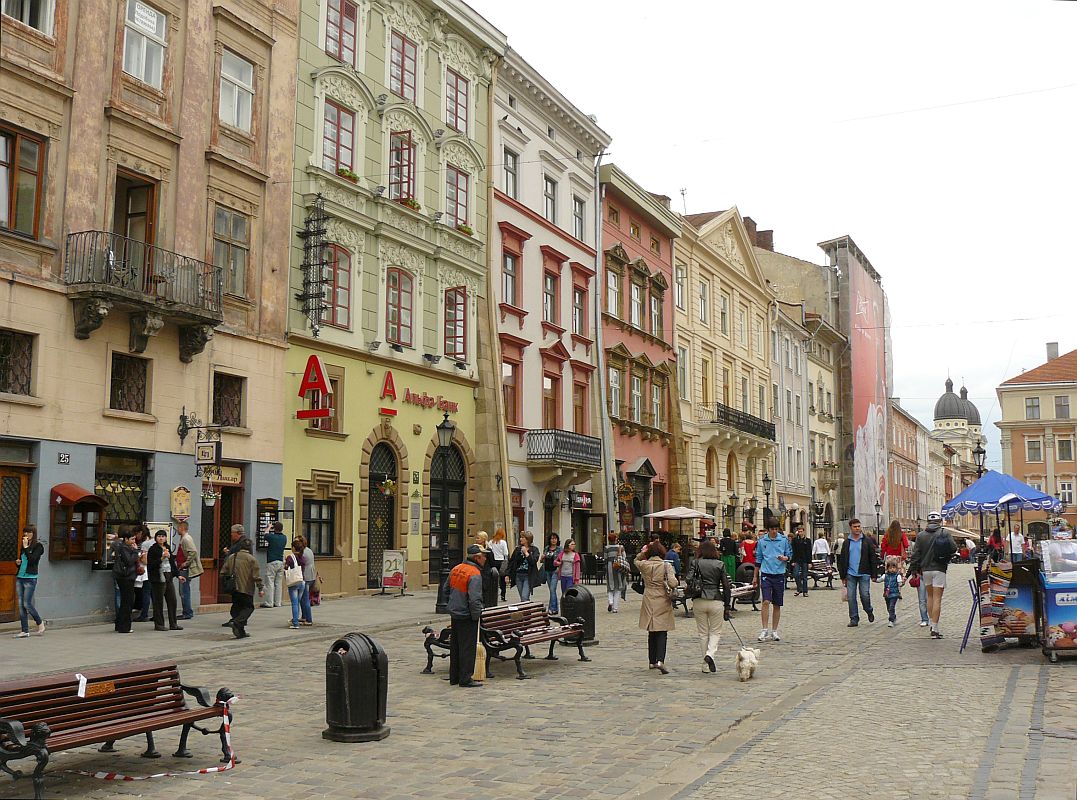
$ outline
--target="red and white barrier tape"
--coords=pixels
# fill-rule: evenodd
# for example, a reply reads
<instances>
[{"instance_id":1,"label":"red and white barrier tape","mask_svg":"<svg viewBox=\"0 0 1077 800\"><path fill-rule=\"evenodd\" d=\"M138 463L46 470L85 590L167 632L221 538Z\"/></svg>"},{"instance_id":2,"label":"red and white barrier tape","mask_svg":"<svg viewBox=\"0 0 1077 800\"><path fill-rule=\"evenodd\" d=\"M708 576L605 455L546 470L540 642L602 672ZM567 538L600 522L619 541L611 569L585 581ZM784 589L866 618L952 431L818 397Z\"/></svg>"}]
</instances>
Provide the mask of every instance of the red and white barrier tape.
<instances>
[{"instance_id":1,"label":"red and white barrier tape","mask_svg":"<svg viewBox=\"0 0 1077 800\"><path fill-rule=\"evenodd\" d=\"M230 740L230 719L229 715L230 707L239 697L234 696L224 703L225 711L222 717L224 739L229 755L229 761L223 765L191 771L173 772L165 772L141 776L124 775L120 773L103 771L93 772L78 770L64 770L69 773L105 780L132 781L140 781L158 778L210 774L223 772L236 768L236 756Z\"/></svg>"}]
</instances>

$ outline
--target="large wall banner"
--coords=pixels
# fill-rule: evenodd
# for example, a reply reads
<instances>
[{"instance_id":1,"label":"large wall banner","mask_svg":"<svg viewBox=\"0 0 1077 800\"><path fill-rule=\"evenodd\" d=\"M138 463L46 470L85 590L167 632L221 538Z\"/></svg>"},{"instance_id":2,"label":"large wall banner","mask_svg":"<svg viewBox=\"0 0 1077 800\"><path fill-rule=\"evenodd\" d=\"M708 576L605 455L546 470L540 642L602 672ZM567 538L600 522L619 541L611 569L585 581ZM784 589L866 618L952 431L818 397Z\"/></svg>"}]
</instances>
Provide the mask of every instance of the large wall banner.
<instances>
[{"instance_id":1,"label":"large wall banner","mask_svg":"<svg viewBox=\"0 0 1077 800\"><path fill-rule=\"evenodd\" d=\"M866 520L873 514L876 502L888 508L887 465L887 416L888 404L885 297L881 286L851 254L849 259L851 322L850 331L853 410L854 490L855 513Z\"/></svg>"}]
</instances>

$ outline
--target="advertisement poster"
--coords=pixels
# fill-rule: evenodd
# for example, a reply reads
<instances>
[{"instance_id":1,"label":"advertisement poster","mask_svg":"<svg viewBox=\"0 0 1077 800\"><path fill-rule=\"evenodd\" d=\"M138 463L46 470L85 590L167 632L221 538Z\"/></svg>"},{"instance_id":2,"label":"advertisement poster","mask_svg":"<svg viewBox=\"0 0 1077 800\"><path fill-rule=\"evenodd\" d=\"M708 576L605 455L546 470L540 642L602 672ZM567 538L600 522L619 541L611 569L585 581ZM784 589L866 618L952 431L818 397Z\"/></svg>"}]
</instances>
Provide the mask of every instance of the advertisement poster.
<instances>
[{"instance_id":1,"label":"advertisement poster","mask_svg":"<svg viewBox=\"0 0 1077 800\"><path fill-rule=\"evenodd\" d=\"M403 589L405 585L406 550L384 550L382 557L382 588L398 588Z\"/></svg>"},{"instance_id":2,"label":"advertisement poster","mask_svg":"<svg viewBox=\"0 0 1077 800\"><path fill-rule=\"evenodd\" d=\"M887 509L887 459L888 455L887 422L888 395L887 380L887 340L885 300L882 288L865 268L850 256L849 263L850 277L849 296L852 316L850 334L853 407L853 451L855 512L861 516L872 513L877 502Z\"/></svg>"},{"instance_id":3,"label":"advertisement poster","mask_svg":"<svg viewBox=\"0 0 1077 800\"><path fill-rule=\"evenodd\" d=\"M1077 649L1077 584L1055 588L1047 587L1045 594L1046 629L1045 634L1045 644L1048 649Z\"/></svg>"}]
</instances>

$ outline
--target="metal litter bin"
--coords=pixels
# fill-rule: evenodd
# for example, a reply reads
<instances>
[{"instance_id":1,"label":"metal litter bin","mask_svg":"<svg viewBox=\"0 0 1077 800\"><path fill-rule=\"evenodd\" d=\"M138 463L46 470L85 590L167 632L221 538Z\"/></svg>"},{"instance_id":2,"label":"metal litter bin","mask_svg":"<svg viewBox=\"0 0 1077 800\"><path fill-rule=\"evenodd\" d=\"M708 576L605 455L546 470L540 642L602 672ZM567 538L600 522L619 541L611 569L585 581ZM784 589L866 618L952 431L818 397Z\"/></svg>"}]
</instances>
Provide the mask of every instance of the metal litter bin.
<instances>
[{"instance_id":1,"label":"metal litter bin","mask_svg":"<svg viewBox=\"0 0 1077 800\"><path fill-rule=\"evenodd\" d=\"M388 668L386 652L369 636L359 633L350 633L332 644L326 658L326 720L328 727L322 734L323 738L339 742L364 742L384 739L390 734L390 728L385 725L387 700Z\"/></svg>"},{"instance_id":2,"label":"metal litter bin","mask_svg":"<svg viewBox=\"0 0 1077 800\"><path fill-rule=\"evenodd\" d=\"M565 591L561 599L561 615L571 623L582 619L584 628L583 646L595 645L599 643L596 637L595 616L595 602L592 594L587 587L581 584L576 584Z\"/></svg>"}]
</instances>

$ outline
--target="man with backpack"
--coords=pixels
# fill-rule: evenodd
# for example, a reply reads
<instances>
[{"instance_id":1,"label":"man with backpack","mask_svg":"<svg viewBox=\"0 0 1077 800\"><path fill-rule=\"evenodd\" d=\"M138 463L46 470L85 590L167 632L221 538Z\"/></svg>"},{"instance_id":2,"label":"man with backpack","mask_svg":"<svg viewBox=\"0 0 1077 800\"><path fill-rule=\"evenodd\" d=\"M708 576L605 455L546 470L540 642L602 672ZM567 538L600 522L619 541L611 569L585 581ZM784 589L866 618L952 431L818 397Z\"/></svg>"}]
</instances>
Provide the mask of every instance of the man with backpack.
<instances>
[{"instance_id":1,"label":"man with backpack","mask_svg":"<svg viewBox=\"0 0 1077 800\"><path fill-rule=\"evenodd\" d=\"M922 585L926 588L930 634L932 639L944 638L939 629L939 621L941 613L941 600L946 584L946 578L948 565L957 548L952 536L942 526L942 518L939 513L933 512L928 515L928 522L925 530L918 535L909 559L908 571L910 575L920 575Z\"/></svg>"}]
</instances>

